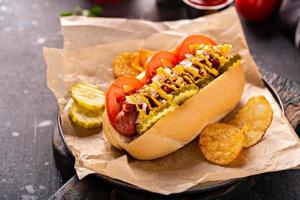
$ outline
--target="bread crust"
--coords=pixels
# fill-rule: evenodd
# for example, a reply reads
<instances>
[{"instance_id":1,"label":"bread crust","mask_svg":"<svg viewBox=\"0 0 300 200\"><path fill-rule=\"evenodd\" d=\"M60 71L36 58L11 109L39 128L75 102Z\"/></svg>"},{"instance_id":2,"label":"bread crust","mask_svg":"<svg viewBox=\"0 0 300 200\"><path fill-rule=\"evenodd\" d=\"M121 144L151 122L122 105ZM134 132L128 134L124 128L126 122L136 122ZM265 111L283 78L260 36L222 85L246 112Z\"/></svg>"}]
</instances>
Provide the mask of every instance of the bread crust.
<instances>
[{"instance_id":1,"label":"bread crust","mask_svg":"<svg viewBox=\"0 0 300 200\"><path fill-rule=\"evenodd\" d=\"M150 160L159 158L167 155L179 149L197 137L206 125L217 122L233 110L238 103L242 95L244 87L244 73L240 62L237 62L224 73L210 83L172 112L163 117L142 135L130 141L127 137L120 134L113 128L108 119L107 112L104 113L103 122L104 133L109 142L116 148L125 150L135 158L142 160Z\"/></svg>"}]
</instances>

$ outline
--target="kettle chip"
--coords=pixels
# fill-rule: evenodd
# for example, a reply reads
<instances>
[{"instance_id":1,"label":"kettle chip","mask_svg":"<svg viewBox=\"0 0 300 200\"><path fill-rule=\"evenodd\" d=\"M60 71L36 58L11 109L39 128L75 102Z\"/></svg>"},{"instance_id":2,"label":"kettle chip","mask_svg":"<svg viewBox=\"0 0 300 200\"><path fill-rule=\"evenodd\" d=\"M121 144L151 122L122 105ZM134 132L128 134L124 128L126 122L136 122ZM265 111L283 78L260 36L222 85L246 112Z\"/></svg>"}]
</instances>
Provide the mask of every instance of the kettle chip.
<instances>
[{"instance_id":1,"label":"kettle chip","mask_svg":"<svg viewBox=\"0 0 300 200\"><path fill-rule=\"evenodd\" d=\"M221 123L217 123L206 126L204 130L201 132L199 142L200 149L206 159L211 162L215 164L222 165L227 165L236 159L243 148L244 140L244 135L242 131L238 128L234 127L234 126Z\"/></svg>"},{"instance_id":2,"label":"kettle chip","mask_svg":"<svg viewBox=\"0 0 300 200\"><path fill-rule=\"evenodd\" d=\"M250 98L247 102L239 111L232 120L228 122L230 124L242 130L245 136L245 140L244 147L247 148L252 146L259 142L262 138L270 125L273 117L273 112L271 107L269 103L264 96L256 96Z\"/></svg>"}]
</instances>

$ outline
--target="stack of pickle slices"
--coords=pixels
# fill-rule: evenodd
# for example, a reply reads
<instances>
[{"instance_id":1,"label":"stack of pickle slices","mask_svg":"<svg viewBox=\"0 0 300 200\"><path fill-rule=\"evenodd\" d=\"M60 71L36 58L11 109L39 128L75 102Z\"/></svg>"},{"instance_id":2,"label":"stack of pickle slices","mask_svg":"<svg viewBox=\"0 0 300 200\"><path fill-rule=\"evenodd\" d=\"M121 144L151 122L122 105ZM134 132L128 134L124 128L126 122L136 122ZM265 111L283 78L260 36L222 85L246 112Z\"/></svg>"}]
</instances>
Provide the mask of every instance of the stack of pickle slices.
<instances>
[{"instance_id":1,"label":"stack of pickle slices","mask_svg":"<svg viewBox=\"0 0 300 200\"><path fill-rule=\"evenodd\" d=\"M104 110L105 98L104 92L100 90L97 86L87 83L76 83L72 86L71 91L71 95L73 102L69 111L69 115L71 119L75 124L85 128L98 128L102 126L102 114Z\"/></svg>"}]
</instances>

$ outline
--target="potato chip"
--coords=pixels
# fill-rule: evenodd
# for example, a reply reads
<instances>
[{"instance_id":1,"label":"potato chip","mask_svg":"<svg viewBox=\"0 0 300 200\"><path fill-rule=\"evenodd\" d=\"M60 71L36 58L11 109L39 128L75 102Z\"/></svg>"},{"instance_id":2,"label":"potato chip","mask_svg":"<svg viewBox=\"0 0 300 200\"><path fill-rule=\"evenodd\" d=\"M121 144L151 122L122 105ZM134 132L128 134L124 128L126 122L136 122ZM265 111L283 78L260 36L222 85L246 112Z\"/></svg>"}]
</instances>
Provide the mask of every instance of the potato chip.
<instances>
[{"instance_id":1,"label":"potato chip","mask_svg":"<svg viewBox=\"0 0 300 200\"><path fill-rule=\"evenodd\" d=\"M139 61L142 66L145 66L146 63L150 56L151 57L154 53L155 52L145 49L144 50L143 48L139 50Z\"/></svg>"},{"instance_id":2,"label":"potato chip","mask_svg":"<svg viewBox=\"0 0 300 200\"><path fill-rule=\"evenodd\" d=\"M248 101L239 111L233 119L229 122L228 123L237 127L241 129L243 132L245 136L245 140L244 147L247 148L252 146L259 142L262 138L270 125L271 121L272 121L273 113L272 109L269 103L264 96L258 96L254 97L251 97Z\"/></svg>"},{"instance_id":3,"label":"potato chip","mask_svg":"<svg viewBox=\"0 0 300 200\"><path fill-rule=\"evenodd\" d=\"M233 126L225 124L219 123L209 125L201 132L199 142L200 149L207 160L213 163L220 165L225 165L229 164L236 159L243 148L244 141L244 137L243 132L239 129Z\"/></svg>"},{"instance_id":4,"label":"potato chip","mask_svg":"<svg viewBox=\"0 0 300 200\"><path fill-rule=\"evenodd\" d=\"M122 76L126 75L130 75L135 76L142 72L144 69L139 63L139 53L137 52L123 52L118 55L113 62L112 67L113 65L113 73L116 78Z\"/></svg>"}]
</instances>

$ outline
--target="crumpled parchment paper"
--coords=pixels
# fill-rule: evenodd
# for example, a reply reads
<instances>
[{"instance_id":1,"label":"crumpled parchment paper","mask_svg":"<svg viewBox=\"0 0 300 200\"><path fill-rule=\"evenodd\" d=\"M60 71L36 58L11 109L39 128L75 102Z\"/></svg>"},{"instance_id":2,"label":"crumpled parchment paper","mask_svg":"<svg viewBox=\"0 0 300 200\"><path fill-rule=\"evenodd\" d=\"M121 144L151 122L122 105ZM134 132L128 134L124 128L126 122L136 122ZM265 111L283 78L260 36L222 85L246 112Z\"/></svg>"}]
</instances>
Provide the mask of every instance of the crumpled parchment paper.
<instances>
[{"instance_id":1,"label":"crumpled parchment paper","mask_svg":"<svg viewBox=\"0 0 300 200\"><path fill-rule=\"evenodd\" d=\"M99 18L69 17L61 19L64 36L64 49L44 48L44 55L48 68L47 72L48 86L56 97L59 105L64 135L75 157L75 167L78 177L82 179L89 174L97 173L129 183L149 191L165 194L182 192L194 186L214 181L220 181L268 172L294 168L300 164L300 144L297 136L269 91L265 88L255 63L250 55L238 17L234 8L230 8L222 12L192 20L182 20L170 22L153 22L138 20ZM196 140L171 155L152 161L141 161L133 159L124 152L112 148L105 138L101 131L89 131L76 127L70 122L65 108L70 96L69 91L73 83L80 81L85 81L99 85L104 91L113 79L111 68L112 61L117 54L123 51L135 51L141 47L154 50L168 50L172 48L184 38L191 34L206 34L213 38L219 43L229 43L233 45L232 52L237 52L243 56L243 66L246 78L246 83L243 96L238 107L245 103L249 97L257 95L264 95L271 104L274 112L273 120L262 141L253 147L244 150L236 161L227 167L213 165L204 159L199 150ZM234 114L237 108L228 117Z\"/></svg>"}]
</instances>

